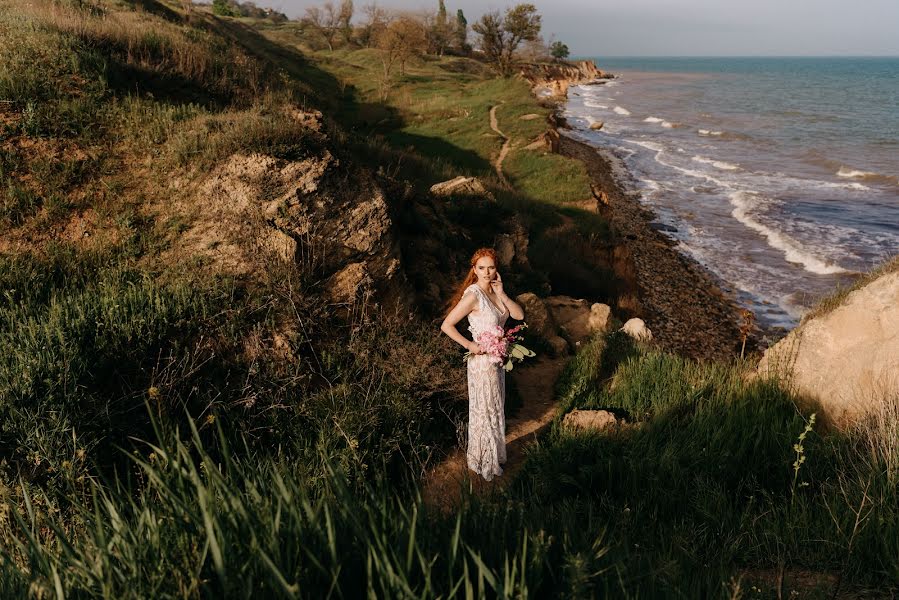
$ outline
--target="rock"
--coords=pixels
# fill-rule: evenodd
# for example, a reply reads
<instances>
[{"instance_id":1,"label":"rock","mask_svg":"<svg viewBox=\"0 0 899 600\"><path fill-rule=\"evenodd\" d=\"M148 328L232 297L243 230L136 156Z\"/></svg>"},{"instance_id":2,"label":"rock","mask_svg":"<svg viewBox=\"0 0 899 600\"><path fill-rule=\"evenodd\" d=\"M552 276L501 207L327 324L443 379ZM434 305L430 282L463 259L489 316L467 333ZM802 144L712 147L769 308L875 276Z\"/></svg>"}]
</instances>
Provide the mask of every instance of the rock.
<instances>
[{"instance_id":1,"label":"rock","mask_svg":"<svg viewBox=\"0 0 899 600\"><path fill-rule=\"evenodd\" d=\"M546 298L546 304L547 308L551 313L556 323L560 325L564 325L580 318L586 319L588 314L590 306L586 300L559 295Z\"/></svg>"},{"instance_id":2,"label":"rock","mask_svg":"<svg viewBox=\"0 0 899 600\"><path fill-rule=\"evenodd\" d=\"M607 193L593 184L591 182L591 192L599 204L606 206L610 206L611 202L609 197Z\"/></svg>"},{"instance_id":3,"label":"rock","mask_svg":"<svg viewBox=\"0 0 899 600\"><path fill-rule=\"evenodd\" d=\"M673 233L678 231L676 227L664 223L658 222L650 222L649 225L651 228L657 230L657 231Z\"/></svg>"},{"instance_id":4,"label":"rock","mask_svg":"<svg viewBox=\"0 0 899 600\"><path fill-rule=\"evenodd\" d=\"M525 313L525 318L531 330L546 340L558 356L569 350L574 350L581 343L587 340L595 334L606 330L611 310L607 305L596 303L591 306L587 301L563 296L553 296L544 300L532 293L523 293L515 299L522 307Z\"/></svg>"},{"instance_id":5,"label":"rock","mask_svg":"<svg viewBox=\"0 0 899 600\"><path fill-rule=\"evenodd\" d=\"M590 124L590 129L593 130L600 130L604 127L604 122L602 121L595 121Z\"/></svg>"},{"instance_id":6,"label":"rock","mask_svg":"<svg viewBox=\"0 0 899 600\"><path fill-rule=\"evenodd\" d=\"M532 114L526 114L519 117L520 120L527 121L538 119L542 116L541 115L534 113L530 113Z\"/></svg>"},{"instance_id":7,"label":"rock","mask_svg":"<svg viewBox=\"0 0 899 600\"><path fill-rule=\"evenodd\" d=\"M373 282L367 271L366 265L362 261L348 265L332 276L325 284L325 288L329 297L334 303L347 304L353 303L356 299L358 294L366 287L370 287Z\"/></svg>"},{"instance_id":8,"label":"rock","mask_svg":"<svg viewBox=\"0 0 899 600\"><path fill-rule=\"evenodd\" d=\"M297 251L297 243L292 237L280 230L272 230L268 232L265 241L265 245L271 250L280 258L286 262L291 262L296 259Z\"/></svg>"},{"instance_id":9,"label":"rock","mask_svg":"<svg viewBox=\"0 0 899 600\"><path fill-rule=\"evenodd\" d=\"M758 375L779 377L797 392L820 404L827 421L838 426L845 425L883 407L884 402L899 397L899 273L894 269L848 295L841 305L827 313L807 320L766 351L758 367Z\"/></svg>"},{"instance_id":10,"label":"rock","mask_svg":"<svg viewBox=\"0 0 899 600\"><path fill-rule=\"evenodd\" d=\"M603 431L617 426L618 422L613 413L603 410L585 410L575 409L564 416L563 421L564 427L576 430L586 430Z\"/></svg>"},{"instance_id":11,"label":"rock","mask_svg":"<svg viewBox=\"0 0 899 600\"><path fill-rule=\"evenodd\" d=\"M303 110L297 107L292 107L287 110L287 114L305 127L313 131L319 132L321 130L322 120L322 113L317 110Z\"/></svg>"},{"instance_id":12,"label":"rock","mask_svg":"<svg viewBox=\"0 0 899 600\"><path fill-rule=\"evenodd\" d=\"M554 296L546 299L546 306L552 316L553 320L559 327L561 333L568 341L573 351L581 344L587 341L596 333L605 331L610 313L610 309L607 305L596 303L591 306L586 300L572 298L565 296Z\"/></svg>"},{"instance_id":13,"label":"rock","mask_svg":"<svg viewBox=\"0 0 899 600\"><path fill-rule=\"evenodd\" d=\"M647 328L643 320L639 318L632 318L625 323L621 330L622 331L637 341L642 342L646 342L651 341L653 337L651 330Z\"/></svg>"},{"instance_id":14,"label":"rock","mask_svg":"<svg viewBox=\"0 0 899 600\"><path fill-rule=\"evenodd\" d=\"M569 345L567 341L561 337L557 335L547 339L547 341L556 357L564 356L568 353Z\"/></svg>"},{"instance_id":15,"label":"rock","mask_svg":"<svg viewBox=\"0 0 899 600\"><path fill-rule=\"evenodd\" d=\"M460 176L453 179L435 184L430 188L430 192L433 196L440 197L446 197L455 195L474 196L486 198L490 200L495 200L493 196L476 177L470 177Z\"/></svg>"},{"instance_id":16,"label":"rock","mask_svg":"<svg viewBox=\"0 0 899 600\"><path fill-rule=\"evenodd\" d=\"M547 149L548 145L546 141L545 136L542 134L535 139L535 140L524 147L525 150L538 151Z\"/></svg>"},{"instance_id":17,"label":"rock","mask_svg":"<svg viewBox=\"0 0 899 600\"><path fill-rule=\"evenodd\" d=\"M544 140L546 145L551 152L555 153L559 152L561 140L560 139L560 134L554 129L550 129L545 132L544 136Z\"/></svg>"},{"instance_id":18,"label":"rock","mask_svg":"<svg viewBox=\"0 0 899 600\"><path fill-rule=\"evenodd\" d=\"M500 234L495 238L494 246L500 266L509 268L515 255L515 249L511 234Z\"/></svg>"},{"instance_id":19,"label":"rock","mask_svg":"<svg viewBox=\"0 0 899 600\"><path fill-rule=\"evenodd\" d=\"M525 320L528 324L529 329L535 333L548 341L558 336L556 324L547 309L542 299L532 293L528 292L516 297L517 304L520 304L525 314Z\"/></svg>"},{"instance_id":20,"label":"rock","mask_svg":"<svg viewBox=\"0 0 899 600\"><path fill-rule=\"evenodd\" d=\"M591 307L587 325L588 329L591 333L602 332L607 330L611 310L608 305L600 303L593 303Z\"/></svg>"}]
</instances>

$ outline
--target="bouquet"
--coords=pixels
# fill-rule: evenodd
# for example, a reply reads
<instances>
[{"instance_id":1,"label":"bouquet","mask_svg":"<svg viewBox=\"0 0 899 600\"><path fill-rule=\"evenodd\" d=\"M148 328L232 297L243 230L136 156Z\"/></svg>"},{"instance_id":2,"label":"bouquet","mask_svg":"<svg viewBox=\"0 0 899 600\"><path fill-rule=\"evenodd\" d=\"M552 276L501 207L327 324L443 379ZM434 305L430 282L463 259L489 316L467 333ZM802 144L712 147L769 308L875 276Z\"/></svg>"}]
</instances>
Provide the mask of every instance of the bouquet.
<instances>
[{"instance_id":1,"label":"bouquet","mask_svg":"<svg viewBox=\"0 0 899 600\"><path fill-rule=\"evenodd\" d=\"M511 371L513 367L513 360L520 362L525 358L536 356L534 352L520 344L523 338L520 332L528 326L524 323L506 331L499 325L481 332L474 340L493 364L504 364L505 371ZM474 356L471 352L466 352L463 359L467 360Z\"/></svg>"}]
</instances>

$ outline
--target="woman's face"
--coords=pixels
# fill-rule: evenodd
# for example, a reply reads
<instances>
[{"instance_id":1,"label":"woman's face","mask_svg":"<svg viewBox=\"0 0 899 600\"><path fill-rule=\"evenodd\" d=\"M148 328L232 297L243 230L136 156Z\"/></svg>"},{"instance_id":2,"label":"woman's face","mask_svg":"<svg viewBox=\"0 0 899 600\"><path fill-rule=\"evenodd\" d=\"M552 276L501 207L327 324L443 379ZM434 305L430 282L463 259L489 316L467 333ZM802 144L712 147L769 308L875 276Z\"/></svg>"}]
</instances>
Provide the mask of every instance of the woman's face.
<instances>
[{"instance_id":1,"label":"woman's face","mask_svg":"<svg viewBox=\"0 0 899 600\"><path fill-rule=\"evenodd\" d=\"M474 267L478 280L488 282L495 279L496 271L496 267L492 258L488 257L481 257L476 262Z\"/></svg>"}]
</instances>

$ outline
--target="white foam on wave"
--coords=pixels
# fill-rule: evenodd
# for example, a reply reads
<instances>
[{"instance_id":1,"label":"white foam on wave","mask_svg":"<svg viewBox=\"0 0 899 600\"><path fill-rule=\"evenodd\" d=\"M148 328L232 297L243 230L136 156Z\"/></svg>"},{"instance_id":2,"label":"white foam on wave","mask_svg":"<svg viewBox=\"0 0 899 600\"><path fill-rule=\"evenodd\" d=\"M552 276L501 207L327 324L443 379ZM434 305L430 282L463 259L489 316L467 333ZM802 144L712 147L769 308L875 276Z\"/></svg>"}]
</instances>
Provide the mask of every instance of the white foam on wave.
<instances>
[{"instance_id":1,"label":"white foam on wave","mask_svg":"<svg viewBox=\"0 0 899 600\"><path fill-rule=\"evenodd\" d=\"M594 108L609 109L608 105L600 104L589 100L585 100L583 103L586 107Z\"/></svg>"},{"instance_id":2,"label":"white foam on wave","mask_svg":"<svg viewBox=\"0 0 899 600\"><path fill-rule=\"evenodd\" d=\"M613 110L614 112L618 114L628 116L626 115L631 115L631 112L624 108L620 106L615 106Z\"/></svg>"},{"instance_id":3,"label":"white foam on wave","mask_svg":"<svg viewBox=\"0 0 899 600\"><path fill-rule=\"evenodd\" d=\"M740 167L737 165L704 157L698 155L692 157L692 160L698 162L705 164L710 164L715 167L724 170L738 170Z\"/></svg>"},{"instance_id":4,"label":"white foam on wave","mask_svg":"<svg viewBox=\"0 0 899 600\"><path fill-rule=\"evenodd\" d=\"M657 181L647 178L639 180L644 184L647 192L655 192L661 190L661 185Z\"/></svg>"},{"instance_id":5,"label":"white foam on wave","mask_svg":"<svg viewBox=\"0 0 899 600\"><path fill-rule=\"evenodd\" d=\"M666 121L662 121L661 126L664 128L673 128L677 125L676 124Z\"/></svg>"},{"instance_id":6,"label":"white foam on wave","mask_svg":"<svg viewBox=\"0 0 899 600\"><path fill-rule=\"evenodd\" d=\"M828 274L845 273L847 270L835 264L825 262L810 253L798 242L790 237L767 226L752 217L750 211L754 204L752 200L755 195L751 193L742 191L736 191L729 194L730 201L734 208L732 212L733 217L746 226L762 235L766 238L768 245L784 253L785 259L789 262L801 264L805 270L818 274Z\"/></svg>"},{"instance_id":7,"label":"white foam on wave","mask_svg":"<svg viewBox=\"0 0 899 600\"><path fill-rule=\"evenodd\" d=\"M699 129L698 131L699 135L704 136L719 136L723 135L723 131L713 131L705 129Z\"/></svg>"},{"instance_id":8,"label":"white foam on wave","mask_svg":"<svg viewBox=\"0 0 899 600\"><path fill-rule=\"evenodd\" d=\"M664 122L664 119L657 117L653 116L649 116L643 120L644 122L655 123L659 123Z\"/></svg>"},{"instance_id":9,"label":"white foam on wave","mask_svg":"<svg viewBox=\"0 0 899 600\"><path fill-rule=\"evenodd\" d=\"M858 178L875 177L879 174L876 173L863 171L849 168L841 166L836 175L843 178Z\"/></svg>"},{"instance_id":10,"label":"white foam on wave","mask_svg":"<svg viewBox=\"0 0 899 600\"><path fill-rule=\"evenodd\" d=\"M657 152L661 152L665 149L662 145L655 142L635 140L625 140L626 142L635 144L654 151Z\"/></svg>"}]
</instances>

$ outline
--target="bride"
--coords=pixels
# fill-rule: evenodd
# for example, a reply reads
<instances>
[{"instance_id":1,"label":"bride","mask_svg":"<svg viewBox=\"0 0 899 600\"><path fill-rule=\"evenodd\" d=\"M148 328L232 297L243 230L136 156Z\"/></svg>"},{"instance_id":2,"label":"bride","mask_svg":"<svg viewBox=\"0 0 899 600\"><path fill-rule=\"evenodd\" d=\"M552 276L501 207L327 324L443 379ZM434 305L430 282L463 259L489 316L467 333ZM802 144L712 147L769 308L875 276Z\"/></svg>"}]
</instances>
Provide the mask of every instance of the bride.
<instances>
[{"instance_id":1,"label":"bride","mask_svg":"<svg viewBox=\"0 0 899 600\"><path fill-rule=\"evenodd\" d=\"M441 326L441 331L468 350L472 355L467 364L469 410L467 467L489 481L503 472L500 466L506 459L504 403L505 395L505 371L502 364L493 364L475 341L468 340L455 327L463 317L468 317L469 330L475 340L482 331L505 324L507 317L521 320L525 317L522 308L505 294L501 278L496 268L497 259L494 249L482 248L476 251L470 260L471 268L450 304L451 308Z\"/></svg>"}]
</instances>

